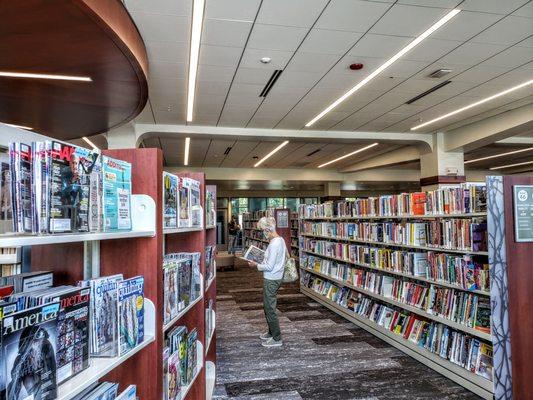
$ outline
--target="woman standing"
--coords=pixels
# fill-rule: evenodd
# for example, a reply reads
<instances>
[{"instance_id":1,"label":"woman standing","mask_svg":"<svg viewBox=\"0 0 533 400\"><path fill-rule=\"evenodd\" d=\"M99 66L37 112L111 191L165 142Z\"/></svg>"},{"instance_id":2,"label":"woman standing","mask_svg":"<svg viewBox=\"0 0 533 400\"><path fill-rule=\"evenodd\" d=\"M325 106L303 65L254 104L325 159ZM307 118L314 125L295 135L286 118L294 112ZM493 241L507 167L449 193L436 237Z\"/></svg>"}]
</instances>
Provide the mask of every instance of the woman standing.
<instances>
[{"instance_id":1,"label":"woman standing","mask_svg":"<svg viewBox=\"0 0 533 400\"><path fill-rule=\"evenodd\" d=\"M274 218L270 217L264 217L259 220L257 225L263 232L264 236L269 242L264 258L263 262L259 264L252 261L248 262L250 266L256 266L259 271L263 271L263 301L265 315L268 326L268 331L261 335L262 345L266 347L275 347L282 346L281 334L278 317L276 312L277 306L277 293L283 281L284 268L286 255L287 251L284 239L277 234L276 229L276 222Z\"/></svg>"}]
</instances>

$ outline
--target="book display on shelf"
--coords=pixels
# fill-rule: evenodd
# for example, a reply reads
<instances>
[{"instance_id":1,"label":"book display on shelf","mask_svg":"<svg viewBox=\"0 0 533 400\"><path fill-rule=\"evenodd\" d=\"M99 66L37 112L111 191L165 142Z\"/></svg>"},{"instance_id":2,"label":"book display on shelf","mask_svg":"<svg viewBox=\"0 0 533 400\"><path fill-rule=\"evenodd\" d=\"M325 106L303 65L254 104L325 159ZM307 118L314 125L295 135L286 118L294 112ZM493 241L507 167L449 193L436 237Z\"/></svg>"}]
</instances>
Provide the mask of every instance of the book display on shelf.
<instances>
[{"instance_id":1,"label":"book display on shelf","mask_svg":"<svg viewBox=\"0 0 533 400\"><path fill-rule=\"evenodd\" d=\"M179 179L177 176L164 171L163 174L163 225L164 228L177 228L178 224L178 187Z\"/></svg>"},{"instance_id":2,"label":"book display on shelf","mask_svg":"<svg viewBox=\"0 0 533 400\"><path fill-rule=\"evenodd\" d=\"M290 233L291 245L290 254L295 260L299 260L299 216L297 212L291 212L290 227Z\"/></svg>"},{"instance_id":3,"label":"book display on shelf","mask_svg":"<svg viewBox=\"0 0 533 400\"><path fill-rule=\"evenodd\" d=\"M299 247L302 291L316 300L487 399L492 397L492 343L490 322L490 281L488 261L485 187L480 185L462 185L432 191L332 202L316 205L301 205L299 209L300 223Z\"/></svg>"},{"instance_id":4,"label":"book display on shelf","mask_svg":"<svg viewBox=\"0 0 533 400\"><path fill-rule=\"evenodd\" d=\"M175 233L185 231L202 230L204 221L204 207L202 206L201 183L196 179L189 177L176 175L163 171L163 226L166 233Z\"/></svg>"},{"instance_id":5,"label":"book display on shelf","mask_svg":"<svg viewBox=\"0 0 533 400\"><path fill-rule=\"evenodd\" d=\"M291 233L292 222L289 209L281 209L277 208L245 213L243 215L243 245L247 248L254 246L259 249L266 250L269 242L265 238L261 229L257 228L257 222L264 217L271 217L276 219L276 233L284 239L288 252L293 256L291 243L292 243Z\"/></svg>"}]
</instances>

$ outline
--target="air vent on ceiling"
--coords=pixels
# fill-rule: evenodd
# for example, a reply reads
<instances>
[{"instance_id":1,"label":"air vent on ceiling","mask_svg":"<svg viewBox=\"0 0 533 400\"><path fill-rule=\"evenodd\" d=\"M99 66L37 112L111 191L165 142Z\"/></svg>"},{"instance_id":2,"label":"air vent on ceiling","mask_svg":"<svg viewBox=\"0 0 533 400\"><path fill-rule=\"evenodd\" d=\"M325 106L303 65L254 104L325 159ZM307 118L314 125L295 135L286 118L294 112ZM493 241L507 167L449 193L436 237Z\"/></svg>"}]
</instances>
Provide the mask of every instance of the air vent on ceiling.
<instances>
[{"instance_id":1,"label":"air vent on ceiling","mask_svg":"<svg viewBox=\"0 0 533 400\"><path fill-rule=\"evenodd\" d=\"M320 150L321 149L317 149L315 150L310 153L305 156L308 157L309 157L319 152Z\"/></svg>"},{"instance_id":2,"label":"air vent on ceiling","mask_svg":"<svg viewBox=\"0 0 533 400\"><path fill-rule=\"evenodd\" d=\"M450 69L440 69L438 70L437 70L428 75L428 77L433 78L440 78L452 72L452 70Z\"/></svg>"},{"instance_id":3,"label":"air vent on ceiling","mask_svg":"<svg viewBox=\"0 0 533 400\"><path fill-rule=\"evenodd\" d=\"M283 70L275 70L260 94L259 97L266 97L281 74Z\"/></svg>"},{"instance_id":4,"label":"air vent on ceiling","mask_svg":"<svg viewBox=\"0 0 533 400\"><path fill-rule=\"evenodd\" d=\"M228 146L224 152L224 155L228 155L232 149L231 145L229 148Z\"/></svg>"},{"instance_id":5,"label":"air vent on ceiling","mask_svg":"<svg viewBox=\"0 0 533 400\"><path fill-rule=\"evenodd\" d=\"M416 96L406 102L406 104L411 104L424 97L447 85L451 83L453 81L448 80L441 83Z\"/></svg>"}]
</instances>

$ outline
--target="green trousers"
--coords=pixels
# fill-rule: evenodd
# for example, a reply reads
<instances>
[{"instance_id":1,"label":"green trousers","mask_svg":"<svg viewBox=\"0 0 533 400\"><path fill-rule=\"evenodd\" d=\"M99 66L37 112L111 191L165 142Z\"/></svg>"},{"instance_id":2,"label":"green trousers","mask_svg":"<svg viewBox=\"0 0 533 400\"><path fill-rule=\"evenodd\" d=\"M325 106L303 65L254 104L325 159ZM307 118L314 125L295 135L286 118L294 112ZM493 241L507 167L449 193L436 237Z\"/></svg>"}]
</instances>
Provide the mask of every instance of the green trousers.
<instances>
[{"instance_id":1,"label":"green trousers","mask_svg":"<svg viewBox=\"0 0 533 400\"><path fill-rule=\"evenodd\" d=\"M277 293L282 283L282 280L270 280L264 279L263 288L263 297L264 311L270 334L273 338L273 339L278 341L281 340L281 334L277 312Z\"/></svg>"}]
</instances>

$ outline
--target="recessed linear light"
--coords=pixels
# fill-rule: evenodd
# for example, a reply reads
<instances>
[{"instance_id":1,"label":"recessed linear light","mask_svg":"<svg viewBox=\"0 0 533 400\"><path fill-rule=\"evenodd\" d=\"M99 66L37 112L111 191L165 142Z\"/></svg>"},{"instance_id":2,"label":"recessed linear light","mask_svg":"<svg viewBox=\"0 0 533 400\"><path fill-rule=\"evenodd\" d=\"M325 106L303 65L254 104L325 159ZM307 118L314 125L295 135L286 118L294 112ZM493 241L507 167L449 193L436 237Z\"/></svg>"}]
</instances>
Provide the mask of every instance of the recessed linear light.
<instances>
[{"instance_id":1,"label":"recessed linear light","mask_svg":"<svg viewBox=\"0 0 533 400\"><path fill-rule=\"evenodd\" d=\"M372 144L340 157L323 164L319 165L318 168L322 168L323 167L341 160L356 154L362 152L375 146L379 144L378 142Z\"/></svg>"},{"instance_id":2,"label":"recessed linear light","mask_svg":"<svg viewBox=\"0 0 533 400\"><path fill-rule=\"evenodd\" d=\"M509 155L516 154L533 150L533 147L528 147L530 148L526 148L512 151L498 154L479 158L470 160L464 162L464 164L467 164L480 161L501 157Z\"/></svg>"},{"instance_id":3,"label":"recessed linear light","mask_svg":"<svg viewBox=\"0 0 533 400\"><path fill-rule=\"evenodd\" d=\"M82 137L83 140L91 146L92 146L93 150L100 150L91 140L86 137Z\"/></svg>"},{"instance_id":4,"label":"recessed linear light","mask_svg":"<svg viewBox=\"0 0 533 400\"><path fill-rule=\"evenodd\" d=\"M35 79L58 80L75 81L92 82L92 78L88 77L80 76L58 75L52 74L25 73L0 71L0 77L22 78Z\"/></svg>"},{"instance_id":5,"label":"recessed linear light","mask_svg":"<svg viewBox=\"0 0 533 400\"><path fill-rule=\"evenodd\" d=\"M426 122L413 127L409 130L413 131L433 123L457 114L487 102L522 88L527 86L533 84L533 79L528 81L527 81L503 91L468 105L436 118Z\"/></svg>"},{"instance_id":6,"label":"recessed linear light","mask_svg":"<svg viewBox=\"0 0 533 400\"><path fill-rule=\"evenodd\" d=\"M193 12L191 38L188 84L187 101L187 122L191 122L193 118L195 91L199 57L200 45L205 2L205 0L194 0L193 7Z\"/></svg>"},{"instance_id":7,"label":"recessed linear light","mask_svg":"<svg viewBox=\"0 0 533 400\"><path fill-rule=\"evenodd\" d=\"M185 140L185 146L184 161L184 165L187 166L189 162L189 157L190 141L190 137L186 137Z\"/></svg>"},{"instance_id":8,"label":"recessed linear light","mask_svg":"<svg viewBox=\"0 0 533 400\"><path fill-rule=\"evenodd\" d=\"M524 162L512 164L500 166L495 167L491 167L490 170L496 170L503 169L520 166L526 165L533 164L533 161L526 161L528 162Z\"/></svg>"},{"instance_id":9,"label":"recessed linear light","mask_svg":"<svg viewBox=\"0 0 533 400\"><path fill-rule=\"evenodd\" d=\"M368 83L383 71L429 36L461 11L458 9L454 9L447 14L433 25L414 40L366 77L325 109L305 125L307 128L311 126L358 90Z\"/></svg>"},{"instance_id":10,"label":"recessed linear light","mask_svg":"<svg viewBox=\"0 0 533 400\"><path fill-rule=\"evenodd\" d=\"M31 127L20 125L5 123L4 123L5 125L16 128L28 130L33 130L33 128Z\"/></svg>"},{"instance_id":11,"label":"recessed linear light","mask_svg":"<svg viewBox=\"0 0 533 400\"><path fill-rule=\"evenodd\" d=\"M264 157L255 164L254 167L257 167L265 161L282 148L289 143L289 141L285 141L279 145Z\"/></svg>"}]
</instances>

